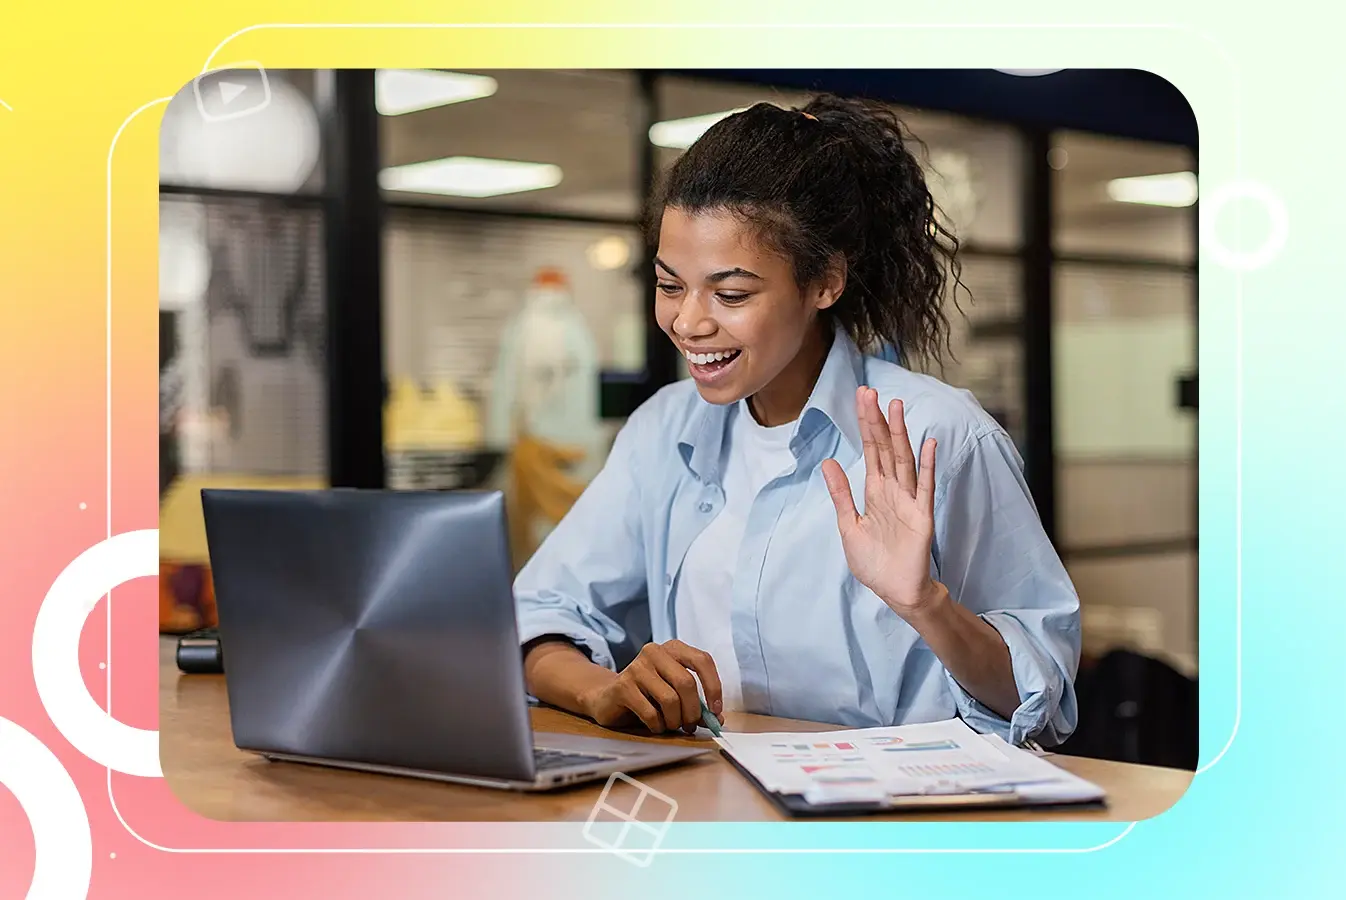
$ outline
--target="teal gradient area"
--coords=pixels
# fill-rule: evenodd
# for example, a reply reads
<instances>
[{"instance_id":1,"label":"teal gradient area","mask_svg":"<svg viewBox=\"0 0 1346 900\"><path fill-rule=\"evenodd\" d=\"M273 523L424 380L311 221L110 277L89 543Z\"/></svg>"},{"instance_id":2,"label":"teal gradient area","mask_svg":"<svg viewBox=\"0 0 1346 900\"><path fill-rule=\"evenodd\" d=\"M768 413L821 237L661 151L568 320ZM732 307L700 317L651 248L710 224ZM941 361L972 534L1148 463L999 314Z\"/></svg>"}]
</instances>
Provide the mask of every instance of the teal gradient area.
<instances>
[{"instance_id":1,"label":"teal gradient area","mask_svg":"<svg viewBox=\"0 0 1346 900\"><path fill-rule=\"evenodd\" d=\"M1341 772L1343 661L1346 657L1346 444L1342 435L1346 318L1339 289L1316 289L1311 273L1343 268L1338 229L1312 227L1313 216L1334 217L1314 200L1317 181L1264 148L1288 138L1271 138L1247 115L1252 97L1266 103L1265 84L1251 80L1240 55L1195 37L1192 56L1165 69L1191 101L1201 127L1200 170L1202 196L1245 178L1267 185L1284 204L1292 226L1284 252L1263 269L1244 273L1224 269L1203 251L1199 271L1200 771L1175 808L1141 823L1023 823L675 824L650 868L640 869L618 858L558 857L547 868L592 897L680 898L710 889L720 895L977 897L1009 891L1041 896L1328 896L1343 886L1335 859L1342 829L1335 824L1346 789ZM1231 247L1252 248L1262 240L1252 206L1234 202L1219 211L1215 232ZM1304 147L1304 159L1331 168L1323 147Z\"/></svg>"},{"instance_id":2,"label":"teal gradient area","mask_svg":"<svg viewBox=\"0 0 1346 900\"><path fill-rule=\"evenodd\" d=\"M1335 69L1337 37L1303 0L1290 0L1245 21L1229 6L1144 0L1121 9L1068 4L1004 26L1018 11L984 0L948 7L895 8L872 0L821 7L788 0L769 9L722 9L699 0L690 5L612 15L622 21L682 23L683 27L632 32L574 67L1018 67L1143 68L1168 78L1187 98L1199 122L1200 218L1226 246L1249 249L1264 239L1257 210L1244 202L1213 210L1207 198L1246 180L1267 187L1288 214L1288 244L1266 267L1243 274L1224 267L1203 247L1199 273L1199 582L1200 757L1194 784L1173 809L1140 823L1014 822L674 823L649 867L640 867L584 841L581 822L473 828L486 853L435 854L306 857L309 872L326 872L344 895L440 898L450 896L633 898L961 898L1312 897L1346 895L1338 859L1346 788L1342 702L1346 691L1346 367L1346 259L1339 216L1346 195L1337 171L1346 132L1336 111L1346 83L1339 75L1309 76L1306 68ZM279 855L237 857L239 871L299 864ZM454 848L461 834L424 838L407 825L407 846ZM874 25L857 29L787 27L827 19ZM426 21L449 18L439 6L425 3ZM558 31L556 46L593 37ZM500 67L531 64L517 49ZM390 49L371 46L371 60L395 58Z\"/></svg>"}]
</instances>

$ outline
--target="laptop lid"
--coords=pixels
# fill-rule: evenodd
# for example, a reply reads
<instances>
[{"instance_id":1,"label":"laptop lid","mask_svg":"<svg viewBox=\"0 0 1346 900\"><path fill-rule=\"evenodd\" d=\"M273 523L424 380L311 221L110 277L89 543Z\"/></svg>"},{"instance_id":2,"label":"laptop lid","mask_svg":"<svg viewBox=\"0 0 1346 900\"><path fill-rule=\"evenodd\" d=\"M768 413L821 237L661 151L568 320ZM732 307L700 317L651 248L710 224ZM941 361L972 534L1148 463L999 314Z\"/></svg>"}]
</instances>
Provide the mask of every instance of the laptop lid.
<instances>
[{"instance_id":1,"label":"laptop lid","mask_svg":"<svg viewBox=\"0 0 1346 900\"><path fill-rule=\"evenodd\" d=\"M500 492L294 491L202 490L203 509L216 598L234 740L241 749L495 778L530 780L533 776L533 746L518 638L503 497Z\"/></svg>"}]
</instances>

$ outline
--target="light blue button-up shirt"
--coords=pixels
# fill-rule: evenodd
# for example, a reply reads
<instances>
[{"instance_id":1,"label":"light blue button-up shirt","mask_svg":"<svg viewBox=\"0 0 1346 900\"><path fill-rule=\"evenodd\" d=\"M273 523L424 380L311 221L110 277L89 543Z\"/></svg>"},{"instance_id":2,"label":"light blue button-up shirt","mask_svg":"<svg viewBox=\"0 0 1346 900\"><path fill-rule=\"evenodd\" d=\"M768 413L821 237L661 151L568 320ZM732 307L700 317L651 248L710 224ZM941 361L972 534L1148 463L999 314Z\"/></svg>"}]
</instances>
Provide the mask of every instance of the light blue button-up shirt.
<instances>
[{"instance_id":1,"label":"light blue button-up shirt","mask_svg":"<svg viewBox=\"0 0 1346 900\"><path fill-rule=\"evenodd\" d=\"M1031 737L1050 746L1066 739L1078 723L1073 685L1081 649L1077 593L1041 525L1022 473L1022 461L1010 438L969 393L862 352L839 330L815 388L794 427L790 446L797 466L764 486L751 506L729 603L733 644L742 680L744 708L751 712L857 727L892 725L962 717L970 726L1017 744ZM633 414L620 430L605 466L515 580L521 641L555 633L576 642L599 665L619 670L647 641L663 642L678 637L675 602L685 552L725 503L721 480L731 407L706 403L689 380L663 388ZM969 695L948 672L915 630L851 575L820 464L831 456L844 466L861 513L865 468L854 394L861 384L875 388L884 411L893 397L903 399L913 452L930 436L938 439L932 572L955 599L996 628L1010 650L1020 704L1008 721Z\"/></svg>"}]
</instances>

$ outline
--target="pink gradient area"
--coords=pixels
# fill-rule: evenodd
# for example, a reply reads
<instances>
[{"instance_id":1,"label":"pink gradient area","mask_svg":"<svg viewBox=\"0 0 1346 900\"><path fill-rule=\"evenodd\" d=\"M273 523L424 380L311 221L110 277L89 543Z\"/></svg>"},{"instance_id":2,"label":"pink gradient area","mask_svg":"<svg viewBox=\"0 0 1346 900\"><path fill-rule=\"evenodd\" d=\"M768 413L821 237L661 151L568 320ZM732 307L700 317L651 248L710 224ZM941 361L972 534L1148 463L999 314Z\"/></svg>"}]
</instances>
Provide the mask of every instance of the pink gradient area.
<instances>
[{"instance_id":1,"label":"pink gradient area","mask_svg":"<svg viewBox=\"0 0 1346 900\"><path fill-rule=\"evenodd\" d=\"M594 891L593 860L589 860L587 879L583 862L531 858L531 865L521 865L519 857L272 856L189 856L127 851L110 860L107 854L95 859L91 897L97 900L144 900L185 894L195 900L236 900L240 898L395 897L399 900L442 900L455 897L522 897L615 896L607 891ZM631 880L649 874L609 856L608 873Z\"/></svg>"},{"instance_id":2,"label":"pink gradient area","mask_svg":"<svg viewBox=\"0 0 1346 900\"><path fill-rule=\"evenodd\" d=\"M92 697L99 706L107 708L107 684L110 676L113 688L111 708L115 718L127 726L150 730L158 729L158 692L157 579L139 578L112 590L111 601L115 612L114 623L113 669L101 669L100 664L108 661L107 628L107 598L100 599L86 622L80 643L80 664L83 677ZM149 640L145 640L147 625Z\"/></svg>"},{"instance_id":3,"label":"pink gradient area","mask_svg":"<svg viewBox=\"0 0 1346 900\"><path fill-rule=\"evenodd\" d=\"M23 897L33 876L34 858L35 851L32 832L22 808L13 794L4 787L0 785L0 897Z\"/></svg>"},{"instance_id":4,"label":"pink gradient area","mask_svg":"<svg viewBox=\"0 0 1346 900\"><path fill-rule=\"evenodd\" d=\"M179 802L165 779L110 774L62 745L60 756L75 757L73 770L88 810L94 834L94 884L101 886L95 896L124 896L117 886L191 879L194 898L237 897L252 893L282 897L291 888L299 895L363 896L397 882L400 896L442 896L444 884L471 885L498 897L538 890L543 879L523 874L520 859L544 860L547 870L584 866L595 854L564 856L514 855L406 854L406 850L593 848L582 839L581 823L253 823L219 822L202 817ZM112 677L112 711L120 723L157 730L160 688L157 584L153 578L142 578L113 589L111 601L112 646L109 669L98 668L107 658L107 601L99 600L81 635L80 667L92 696L101 706L106 697L106 677ZM388 855L369 853L277 853L288 850L374 850L404 851Z\"/></svg>"},{"instance_id":5,"label":"pink gradient area","mask_svg":"<svg viewBox=\"0 0 1346 900\"><path fill-rule=\"evenodd\" d=\"M4 120L0 154L8 164L4 193L23 214L3 217L0 266L6 303L0 305L0 359L7 391L0 412L0 467L4 495L0 507L0 715L25 728L58 758L79 790L92 834L91 898L190 897L194 900L278 897L590 896L595 859L610 873L632 877L639 871L612 856L172 853L143 844L121 821L149 840L168 848L585 847L579 825L259 825L210 822L182 807L163 780L114 775L70 745L48 718L33 683L31 638L37 612L55 578L79 555L111 534L158 527L157 111L127 122L111 166L108 143L137 105L177 87L202 64L202 54L243 21L264 21L269 14L259 8L251 13L230 9L221 21L192 30L193 40L180 40L184 22L174 22L174 41L154 43L150 52L127 48L126 35L144 39L145 22L119 15L80 29L59 18L60 40L28 42L35 55L10 54L3 95L17 111ZM114 717L132 727L158 728L157 590L153 579L141 579L111 592L111 655L108 659L107 603L96 604L79 637L79 672L95 703L105 704L110 676ZM32 879L35 851L32 829L13 794L0 787L0 900L25 896ZM118 76L89 80L70 59ZM107 442L108 392L111 396L111 459ZM150 27L151 37L167 20L161 14ZM105 251L112 240L111 286ZM112 293L111 336L105 318Z\"/></svg>"},{"instance_id":6,"label":"pink gradient area","mask_svg":"<svg viewBox=\"0 0 1346 900\"><path fill-rule=\"evenodd\" d=\"M518 849L543 851L572 848L588 852L594 848L582 839L582 822L546 823L429 823L223 822L205 818L182 804L166 779L146 779L114 774L111 781L111 796L122 822L117 822L127 841L160 847L167 851L205 850L362 850L385 849L396 851L425 850L428 855L454 855L441 851Z\"/></svg>"}]
</instances>

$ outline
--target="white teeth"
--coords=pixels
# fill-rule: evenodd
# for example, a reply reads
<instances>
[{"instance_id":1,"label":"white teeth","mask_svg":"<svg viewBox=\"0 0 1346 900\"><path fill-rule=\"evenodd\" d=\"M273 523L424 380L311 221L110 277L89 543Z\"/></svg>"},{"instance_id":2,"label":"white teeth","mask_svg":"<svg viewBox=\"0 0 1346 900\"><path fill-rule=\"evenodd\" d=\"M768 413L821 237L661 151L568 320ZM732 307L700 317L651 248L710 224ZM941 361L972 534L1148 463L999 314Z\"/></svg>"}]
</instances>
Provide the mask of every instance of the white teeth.
<instances>
[{"instance_id":1,"label":"white teeth","mask_svg":"<svg viewBox=\"0 0 1346 900\"><path fill-rule=\"evenodd\" d=\"M688 361L696 365L707 365L713 362L719 361L731 358L737 355L738 351L731 351L719 352L708 354L699 354L687 352L685 355Z\"/></svg>"}]
</instances>

